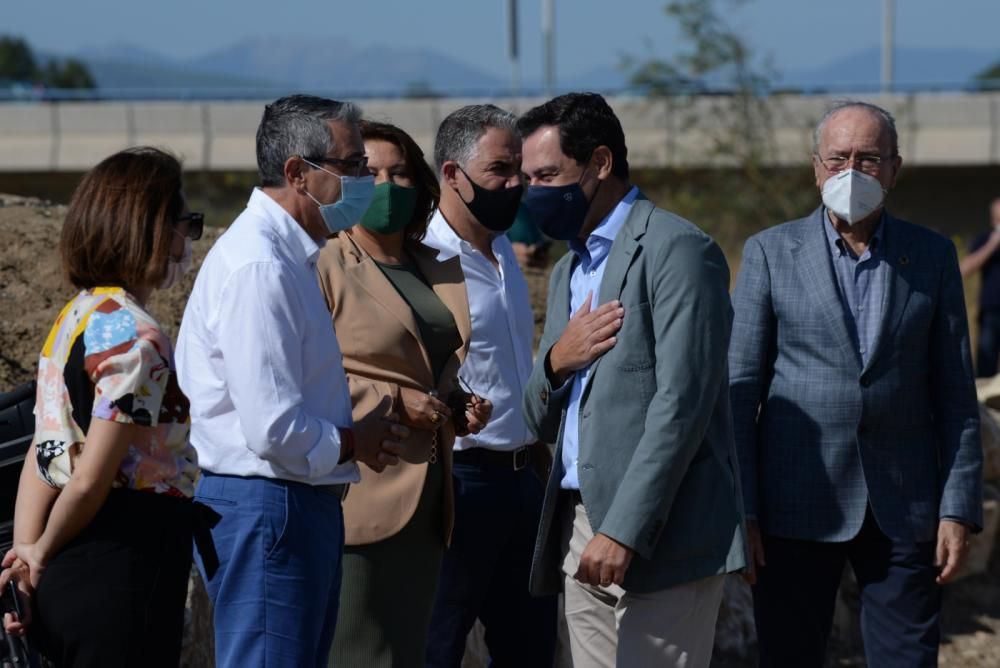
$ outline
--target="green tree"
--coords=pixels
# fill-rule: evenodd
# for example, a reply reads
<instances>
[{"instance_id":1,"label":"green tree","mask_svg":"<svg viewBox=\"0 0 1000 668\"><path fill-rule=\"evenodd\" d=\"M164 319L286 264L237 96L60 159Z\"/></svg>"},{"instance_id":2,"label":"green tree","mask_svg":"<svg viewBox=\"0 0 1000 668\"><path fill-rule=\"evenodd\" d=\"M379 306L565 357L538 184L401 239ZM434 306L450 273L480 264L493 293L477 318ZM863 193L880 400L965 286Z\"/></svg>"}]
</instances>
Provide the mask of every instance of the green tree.
<instances>
[{"instance_id":1,"label":"green tree","mask_svg":"<svg viewBox=\"0 0 1000 668\"><path fill-rule=\"evenodd\" d=\"M24 39L18 37L0 36L0 79L28 82L34 81L38 73L38 67L33 53L30 47Z\"/></svg>"},{"instance_id":2,"label":"green tree","mask_svg":"<svg viewBox=\"0 0 1000 668\"><path fill-rule=\"evenodd\" d=\"M730 251L754 230L802 215L816 198L807 171L775 168L777 148L773 121L780 102L769 94L775 76L766 60L757 59L738 31L727 22L722 5L732 10L746 4L747 0L672 0L665 5L665 14L678 25L684 49L670 59L626 57L623 64L633 84L667 109L669 151L683 165L685 157L696 157L698 162L716 166L709 172L680 168L667 193L671 206L706 227Z\"/></svg>"},{"instance_id":3,"label":"green tree","mask_svg":"<svg viewBox=\"0 0 1000 668\"><path fill-rule=\"evenodd\" d=\"M991 81L1000 80L1000 61L986 68L974 76L974 79L978 81Z\"/></svg>"},{"instance_id":4,"label":"green tree","mask_svg":"<svg viewBox=\"0 0 1000 668\"><path fill-rule=\"evenodd\" d=\"M96 89L95 81L87 68L81 61L71 58L61 62L51 61L47 64L45 79L47 85L55 88L78 89Z\"/></svg>"},{"instance_id":5,"label":"green tree","mask_svg":"<svg viewBox=\"0 0 1000 668\"><path fill-rule=\"evenodd\" d=\"M445 97L439 92L435 91L430 82L424 79L408 82L402 96L408 99L432 99Z\"/></svg>"},{"instance_id":6,"label":"green tree","mask_svg":"<svg viewBox=\"0 0 1000 668\"><path fill-rule=\"evenodd\" d=\"M79 60L71 58L63 60L52 59L40 64L27 41L20 37L0 36L0 79L31 83L39 83L56 88L93 89L96 84L86 65Z\"/></svg>"}]
</instances>

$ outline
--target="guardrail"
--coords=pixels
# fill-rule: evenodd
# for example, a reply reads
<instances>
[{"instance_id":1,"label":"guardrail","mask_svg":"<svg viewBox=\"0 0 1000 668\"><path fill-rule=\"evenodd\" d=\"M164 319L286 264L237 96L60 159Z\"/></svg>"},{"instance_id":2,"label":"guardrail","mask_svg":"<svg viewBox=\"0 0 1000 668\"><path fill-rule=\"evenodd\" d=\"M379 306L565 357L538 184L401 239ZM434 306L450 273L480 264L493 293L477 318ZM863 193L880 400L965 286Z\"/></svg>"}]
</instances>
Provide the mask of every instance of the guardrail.
<instances>
[{"instance_id":1,"label":"guardrail","mask_svg":"<svg viewBox=\"0 0 1000 668\"><path fill-rule=\"evenodd\" d=\"M254 138L265 100L116 101L96 100L0 104L0 171L83 171L116 150L141 143L166 147L184 158L187 170L255 170ZM896 115L903 157L908 165L973 165L1000 164L1000 93L921 93L885 95L852 94L886 107ZM705 153L708 137L726 121L715 111L720 97L711 95L688 97L685 112L678 112L672 100L621 95L608 98L623 124L628 142L630 163L639 167L700 167L725 166L726 157ZM448 98L428 99L370 99L360 102L367 117L391 121L408 130L429 155L438 125L449 112L467 103L493 101L518 113L542 101L544 97L496 98ZM775 149L769 160L775 166L805 165L810 155L811 129L830 101L844 95L781 95L767 97L774 128ZM693 114L700 121L691 129L682 122Z\"/></svg>"},{"instance_id":2,"label":"guardrail","mask_svg":"<svg viewBox=\"0 0 1000 668\"><path fill-rule=\"evenodd\" d=\"M50 88L17 82L0 81L0 103L88 101L236 101L272 100L291 93L304 92L339 99L364 100L399 100L461 98L507 99L514 97L542 98L547 96L546 90L539 86L522 87L516 95L507 86L468 88L420 88L409 90L368 88L362 89L309 89L268 86L133 87L81 89ZM880 83L792 84L782 85L779 81L759 91L763 95L836 96L849 93L871 95L884 93ZM971 93L1000 91L1000 79L948 80L898 83L890 87L889 94L952 93ZM678 85L677 95L731 95L736 91L730 86L687 81ZM647 97L650 90L634 86L598 86L592 89L607 96L620 97ZM570 92L581 88L557 87L554 94Z\"/></svg>"}]
</instances>

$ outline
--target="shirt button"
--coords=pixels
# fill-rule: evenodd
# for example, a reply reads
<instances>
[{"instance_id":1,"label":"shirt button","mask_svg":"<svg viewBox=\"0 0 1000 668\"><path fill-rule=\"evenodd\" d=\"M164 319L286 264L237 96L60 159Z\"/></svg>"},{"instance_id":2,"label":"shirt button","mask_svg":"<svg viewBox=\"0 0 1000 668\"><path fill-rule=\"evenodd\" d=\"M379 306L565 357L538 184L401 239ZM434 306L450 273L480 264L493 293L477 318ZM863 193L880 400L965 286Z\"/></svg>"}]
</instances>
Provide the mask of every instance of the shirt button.
<instances>
[{"instance_id":1,"label":"shirt button","mask_svg":"<svg viewBox=\"0 0 1000 668\"><path fill-rule=\"evenodd\" d=\"M596 275L596 270L592 270L589 275L592 277L595 277Z\"/></svg>"}]
</instances>

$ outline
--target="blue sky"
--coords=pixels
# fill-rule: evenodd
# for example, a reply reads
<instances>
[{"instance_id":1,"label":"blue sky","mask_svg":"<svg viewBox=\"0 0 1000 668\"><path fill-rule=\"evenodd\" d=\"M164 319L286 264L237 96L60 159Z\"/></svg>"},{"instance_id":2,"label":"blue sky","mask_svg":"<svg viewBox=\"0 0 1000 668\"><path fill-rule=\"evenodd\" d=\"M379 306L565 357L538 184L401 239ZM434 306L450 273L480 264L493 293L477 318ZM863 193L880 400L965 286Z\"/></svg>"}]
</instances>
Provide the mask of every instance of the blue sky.
<instances>
[{"instance_id":1,"label":"blue sky","mask_svg":"<svg viewBox=\"0 0 1000 668\"><path fill-rule=\"evenodd\" d=\"M430 47L459 56L469 63L505 78L511 74L506 52L506 0L355 0L351 2L320 0L180 0L153 2L142 0L6 1L0 32L24 35L36 49L52 53L71 53L87 48L130 42L179 58L198 56L248 37L273 34L346 39L358 44L389 44ZM728 0L720 2L757 52L771 55L777 70L823 66L841 56L881 43L881 0L842 0L833 3L810 0L749 0L734 10ZM677 50L677 31L663 13L664 0L555 0L557 17L556 52L557 75L570 75L617 63L622 53L667 55ZM1000 59L1000 3L995 0L896 0L898 46L996 50ZM540 0L519 0L523 78L537 78L541 76Z\"/></svg>"}]
</instances>

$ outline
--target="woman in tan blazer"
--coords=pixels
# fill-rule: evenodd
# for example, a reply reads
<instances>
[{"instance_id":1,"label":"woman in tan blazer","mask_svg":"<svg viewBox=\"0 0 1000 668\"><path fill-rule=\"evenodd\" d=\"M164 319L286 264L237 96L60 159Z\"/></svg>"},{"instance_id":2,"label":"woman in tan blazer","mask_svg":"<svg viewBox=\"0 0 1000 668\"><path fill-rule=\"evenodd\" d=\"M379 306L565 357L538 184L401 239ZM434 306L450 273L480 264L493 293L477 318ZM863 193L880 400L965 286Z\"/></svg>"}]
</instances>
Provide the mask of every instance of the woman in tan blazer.
<instances>
[{"instance_id":1,"label":"woman in tan blazer","mask_svg":"<svg viewBox=\"0 0 1000 668\"><path fill-rule=\"evenodd\" d=\"M330 665L377 667L422 666L441 558L450 538L453 520L452 447L455 434L481 430L490 416L490 403L462 391L457 374L468 347L470 319L463 273L457 258L439 263L436 252L420 243L439 193L437 181L416 144L404 131L387 124L364 122L360 125L370 169L376 180L376 197L359 225L328 240L318 263L319 280L334 321L350 386L355 421L373 413L394 414L410 429L409 446L423 455L377 473L362 465L360 483L352 486L344 502L345 546L340 609Z\"/></svg>"}]
</instances>

